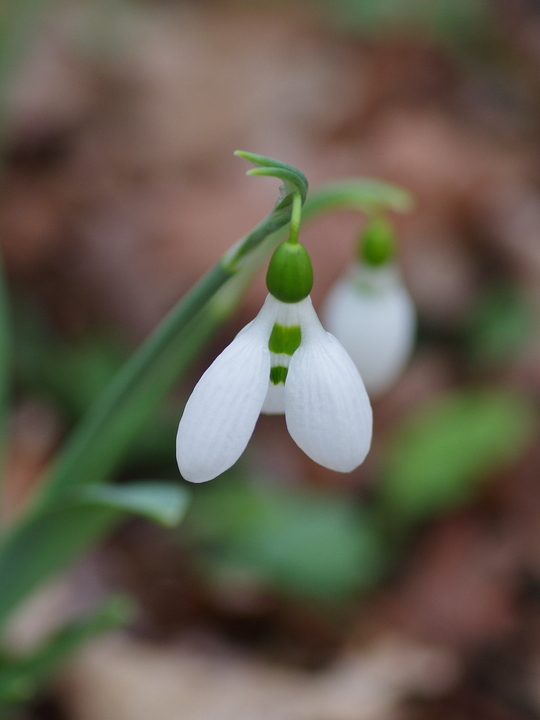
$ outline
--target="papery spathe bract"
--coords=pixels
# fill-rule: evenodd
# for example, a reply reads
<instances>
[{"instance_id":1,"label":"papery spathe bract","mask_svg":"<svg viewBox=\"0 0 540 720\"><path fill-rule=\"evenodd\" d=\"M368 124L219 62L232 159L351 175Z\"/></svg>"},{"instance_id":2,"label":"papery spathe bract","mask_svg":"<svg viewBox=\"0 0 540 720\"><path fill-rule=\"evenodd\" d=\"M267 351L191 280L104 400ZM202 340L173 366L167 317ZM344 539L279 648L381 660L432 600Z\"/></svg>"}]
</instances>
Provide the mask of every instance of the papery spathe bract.
<instances>
[{"instance_id":1,"label":"papery spathe bract","mask_svg":"<svg viewBox=\"0 0 540 720\"><path fill-rule=\"evenodd\" d=\"M380 395L391 386L402 371L412 352L415 337L416 317L414 306L394 264L388 264L377 267L357 263L346 277L336 283L330 291L323 306L323 319L326 326L344 347L358 368L370 396Z\"/></svg>"},{"instance_id":2,"label":"papery spathe bract","mask_svg":"<svg viewBox=\"0 0 540 720\"><path fill-rule=\"evenodd\" d=\"M371 443L372 415L368 397L357 370L340 343L323 329L308 297L296 303L282 303L270 294L256 319L243 329L203 375L188 401L178 429L177 442L177 459L182 476L193 482L203 482L212 479L232 466L243 452L250 438L260 412L285 413L288 428L293 439L310 457L324 466L340 472L350 472L363 461Z\"/></svg>"}]
</instances>

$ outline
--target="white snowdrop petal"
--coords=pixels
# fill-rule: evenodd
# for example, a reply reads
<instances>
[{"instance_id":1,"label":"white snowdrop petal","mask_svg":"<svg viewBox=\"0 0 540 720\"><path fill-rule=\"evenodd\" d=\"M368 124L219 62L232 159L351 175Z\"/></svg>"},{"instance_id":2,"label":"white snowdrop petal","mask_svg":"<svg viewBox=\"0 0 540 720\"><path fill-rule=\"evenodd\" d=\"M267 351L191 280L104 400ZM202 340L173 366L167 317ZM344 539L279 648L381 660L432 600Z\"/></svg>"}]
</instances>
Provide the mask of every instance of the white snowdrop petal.
<instances>
[{"instance_id":1,"label":"white snowdrop petal","mask_svg":"<svg viewBox=\"0 0 540 720\"><path fill-rule=\"evenodd\" d=\"M176 444L178 465L181 473L186 480L193 482L205 482L217 476L232 466L242 454L252 434L267 392L270 363L270 354L268 348L268 337L275 318L275 308L272 302L265 304L256 319L240 332L233 341L218 357L203 375L194 389L187 403L179 425Z\"/></svg>"},{"instance_id":2,"label":"white snowdrop petal","mask_svg":"<svg viewBox=\"0 0 540 720\"><path fill-rule=\"evenodd\" d=\"M338 341L323 329L311 307L312 318L302 323L302 344L292 357L285 387L285 409L287 426L292 437L302 450L316 462L334 471L349 472L362 463L370 448L372 433L372 411L364 385L354 364Z\"/></svg>"},{"instance_id":3,"label":"white snowdrop petal","mask_svg":"<svg viewBox=\"0 0 540 720\"><path fill-rule=\"evenodd\" d=\"M414 342L416 319L414 306L408 293L396 274L386 276L383 283L377 284L379 270L372 270L372 279L364 272L363 276L364 284L359 281L358 275L352 275L337 283L327 296L322 313L325 325L346 349L359 371L370 395L375 396L384 392L396 380L410 356ZM373 279L373 286L368 282Z\"/></svg>"}]
</instances>

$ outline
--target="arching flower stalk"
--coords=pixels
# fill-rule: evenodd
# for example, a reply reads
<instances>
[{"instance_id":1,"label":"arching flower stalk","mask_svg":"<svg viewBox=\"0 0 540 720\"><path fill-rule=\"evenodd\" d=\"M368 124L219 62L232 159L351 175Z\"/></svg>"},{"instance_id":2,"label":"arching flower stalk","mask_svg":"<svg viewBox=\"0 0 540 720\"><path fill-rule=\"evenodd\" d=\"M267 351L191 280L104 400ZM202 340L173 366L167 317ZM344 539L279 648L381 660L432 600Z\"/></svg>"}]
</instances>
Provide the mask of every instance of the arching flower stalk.
<instances>
[{"instance_id":1,"label":"arching flower stalk","mask_svg":"<svg viewBox=\"0 0 540 720\"><path fill-rule=\"evenodd\" d=\"M270 262L267 277L268 296L258 316L242 330L202 376L186 404L177 434L177 457L179 468L185 479L194 482L204 482L221 474L235 463L246 448L260 413L284 413L289 433L303 451L322 466L341 472L349 472L363 462L371 444L372 414L368 396L356 367L339 342L322 327L309 297L313 282L312 265L307 251L298 241L301 201L295 196L289 240L277 248Z\"/></svg>"},{"instance_id":2,"label":"arching flower stalk","mask_svg":"<svg viewBox=\"0 0 540 720\"><path fill-rule=\"evenodd\" d=\"M414 343L416 324L416 315L413 302L401 279L398 267L394 261L394 246L393 229L385 218L373 218L360 239L359 258L344 277L337 282L330 291L324 303L322 313L325 324L345 348L361 374L369 395L374 397L383 393L395 382L409 359Z\"/></svg>"}]
</instances>

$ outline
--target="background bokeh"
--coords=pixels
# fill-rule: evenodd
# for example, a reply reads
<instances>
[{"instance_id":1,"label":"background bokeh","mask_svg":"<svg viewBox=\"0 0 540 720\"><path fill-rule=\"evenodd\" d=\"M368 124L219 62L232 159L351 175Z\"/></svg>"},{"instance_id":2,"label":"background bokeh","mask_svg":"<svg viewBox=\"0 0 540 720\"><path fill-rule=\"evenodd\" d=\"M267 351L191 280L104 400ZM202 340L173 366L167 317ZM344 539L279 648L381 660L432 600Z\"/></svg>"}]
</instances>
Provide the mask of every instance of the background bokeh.
<instances>
[{"instance_id":1,"label":"background bokeh","mask_svg":"<svg viewBox=\"0 0 540 720\"><path fill-rule=\"evenodd\" d=\"M314 187L344 176L372 176L403 186L416 198L413 212L391 217L397 229L400 267L420 316L416 352L398 383L376 402L373 449L361 469L342 476L315 465L295 447L280 417L262 417L246 454L234 469L209 485L192 487L190 511L179 530L164 530L134 519L32 601L12 625L12 641L18 648L112 590L132 593L139 609L131 627L85 646L44 693L16 717L76 720L228 720L413 720L436 719L525 720L540 714L540 325L540 6L532 0L420 0L248 1L21 0L7 5L0 69L3 84L0 237L12 304L15 375L6 462L5 515L15 518L63 439L127 357L179 297L240 237L269 212L276 196L276 180L245 177L246 163L232 154L238 147L299 166ZM183 404L200 373L259 307L266 291L262 274L249 290L239 312L208 347L130 452L116 480L177 478L173 439ZM301 235L314 260L316 306L350 262L363 216L337 212L306 225Z\"/></svg>"}]
</instances>

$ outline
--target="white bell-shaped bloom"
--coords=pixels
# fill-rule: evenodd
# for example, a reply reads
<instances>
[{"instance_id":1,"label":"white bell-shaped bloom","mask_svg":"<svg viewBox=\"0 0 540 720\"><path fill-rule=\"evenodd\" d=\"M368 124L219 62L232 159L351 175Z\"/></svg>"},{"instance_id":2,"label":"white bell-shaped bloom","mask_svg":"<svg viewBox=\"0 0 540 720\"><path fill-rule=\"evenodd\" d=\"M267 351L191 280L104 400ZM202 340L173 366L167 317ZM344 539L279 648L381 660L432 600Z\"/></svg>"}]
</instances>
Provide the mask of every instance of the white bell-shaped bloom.
<instances>
[{"instance_id":1,"label":"white bell-shaped bloom","mask_svg":"<svg viewBox=\"0 0 540 720\"><path fill-rule=\"evenodd\" d=\"M325 467L342 472L350 472L363 461L370 447L372 431L372 412L367 394L357 369L339 342L322 328L309 297L297 303L282 303L269 294L258 316L242 330L202 376L187 403L179 426L177 438L177 457L179 468L185 479L194 482L203 482L212 479L232 466L243 452L251 436L260 412L285 413L287 426L292 437L308 456Z\"/></svg>"},{"instance_id":2,"label":"white bell-shaped bloom","mask_svg":"<svg viewBox=\"0 0 540 720\"><path fill-rule=\"evenodd\" d=\"M382 393L396 380L409 358L413 348L416 325L416 315L412 300L401 280L396 265L390 264L376 267L357 263L344 278L337 282L329 292L322 310L323 322L344 347L358 368L369 394L373 397Z\"/></svg>"}]
</instances>

